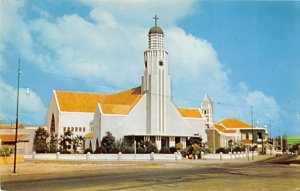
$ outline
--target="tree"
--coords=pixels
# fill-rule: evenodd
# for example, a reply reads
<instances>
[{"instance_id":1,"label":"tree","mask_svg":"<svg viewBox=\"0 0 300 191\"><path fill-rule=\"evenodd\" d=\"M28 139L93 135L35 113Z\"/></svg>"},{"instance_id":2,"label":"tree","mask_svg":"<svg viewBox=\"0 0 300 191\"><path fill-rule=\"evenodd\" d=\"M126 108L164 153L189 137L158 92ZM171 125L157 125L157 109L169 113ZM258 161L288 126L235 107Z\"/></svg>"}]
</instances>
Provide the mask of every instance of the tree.
<instances>
[{"instance_id":1,"label":"tree","mask_svg":"<svg viewBox=\"0 0 300 191\"><path fill-rule=\"evenodd\" d=\"M53 132L50 137L49 150L50 153L56 153L58 149L58 138L57 134L53 134Z\"/></svg>"},{"instance_id":2,"label":"tree","mask_svg":"<svg viewBox=\"0 0 300 191\"><path fill-rule=\"evenodd\" d=\"M84 137L80 136L77 135L73 140L72 138L73 152L76 153L78 152L78 148L83 147L83 142L85 141Z\"/></svg>"},{"instance_id":3,"label":"tree","mask_svg":"<svg viewBox=\"0 0 300 191\"><path fill-rule=\"evenodd\" d=\"M105 148L108 152L109 151L114 147L116 147L115 138L112 134L112 133L108 131L107 133L106 131L106 136L103 137L101 142L101 146Z\"/></svg>"},{"instance_id":4,"label":"tree","mask_svg":"<svg viewBox=\"0 0 300 191\"><path fill-rule=\"evenodd\" d=\"M202 138L200 137L190 137L187 142L188 144L186 145L191 146L194 144L198 144L200 147L202 143Z\"/></svg>"},{"instance_id":5,"label":"tree","mask_svg":"<svg viewBox=\"0 0 300 191\"><path fill-rule=\"evenodd\" d=\"M48 149L47 144L47 139L49 136L49 134L44 128L40 127L35 131L34 145L35 151L38 153L46 153Z\"/></svg>"},{"instance_id":6,"label":"tree","mask_svg":"<svg viewBox=\"0 0 300 191\"><path fill-rule=\"evenodd\" d=\"M145 153L151 153L152 152L157 153L158 151L156 144L155 144L151 142L146 142L145 145L146 149Z\"/></svg>"},{"instance_id":7,"label":"tree","mask_svg":"<svg viewBox=\"0 0 300 191\"><path fill-rule=\"evenodd\" d=\"M96 142L96 151L100 146L99 141L97 137Z\"/></svg>"},{"instance_id":8,"label":"tree","mask_svg":"<svg viewBox=\"0 0 300 191\"><path fill-rule=\"evenodd\" d=\"M72 141L72 133L71 131L68 131L64 132L64 135L61 135L59 139L60 152L63 153L70 153L69 149L70 150L71 149Z\"/></svg>"}]
</instances>

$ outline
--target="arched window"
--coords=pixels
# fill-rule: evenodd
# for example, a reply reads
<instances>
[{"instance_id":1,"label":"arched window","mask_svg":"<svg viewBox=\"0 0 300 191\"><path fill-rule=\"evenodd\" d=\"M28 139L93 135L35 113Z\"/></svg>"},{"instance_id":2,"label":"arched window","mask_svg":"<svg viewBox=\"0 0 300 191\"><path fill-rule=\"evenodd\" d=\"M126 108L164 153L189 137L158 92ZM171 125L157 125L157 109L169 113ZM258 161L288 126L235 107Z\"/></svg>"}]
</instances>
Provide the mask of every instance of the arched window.
<instances>
[{"instance_id":1,"label":"arched window","mask_svg":"<svg viewBox=\"0 0 300 191\"><path fill-rule=\"evenodd\" d=\"M53 112L52 114L51 121L50 132L53 133L55 132L55 120Z\"/></svg>"}]
</instances>

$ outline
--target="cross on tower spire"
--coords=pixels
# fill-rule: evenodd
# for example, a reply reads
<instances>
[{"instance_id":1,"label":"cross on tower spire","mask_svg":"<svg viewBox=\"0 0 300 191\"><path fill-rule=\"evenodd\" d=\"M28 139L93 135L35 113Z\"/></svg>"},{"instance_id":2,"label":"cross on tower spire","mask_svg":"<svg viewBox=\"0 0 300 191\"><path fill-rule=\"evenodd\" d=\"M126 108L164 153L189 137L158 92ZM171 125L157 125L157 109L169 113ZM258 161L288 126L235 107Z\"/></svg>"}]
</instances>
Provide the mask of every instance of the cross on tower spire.
<instances>
[{"instance_id":1,"label":"cross on tower spire","mask_svg":"<svg viewBox=\"0 0 300 191\"><path fill-rule=\"evenodd\" d=\"M157 21L159 18L157 16L156 14L155 17L152 18L155 20L155 26L157 26Z\"/></svg>"}]
</instances>

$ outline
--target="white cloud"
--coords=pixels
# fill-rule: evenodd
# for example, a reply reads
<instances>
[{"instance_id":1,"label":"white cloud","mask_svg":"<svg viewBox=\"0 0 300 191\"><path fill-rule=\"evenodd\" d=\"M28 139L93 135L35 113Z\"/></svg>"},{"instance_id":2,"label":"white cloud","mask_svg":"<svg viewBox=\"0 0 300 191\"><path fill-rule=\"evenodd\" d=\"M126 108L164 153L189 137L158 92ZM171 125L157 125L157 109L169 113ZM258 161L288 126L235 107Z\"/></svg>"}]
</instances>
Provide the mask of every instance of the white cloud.
<instances>
[{"instance_id":1,"label":"white cloud","mask_svg":"<svg viewBox=\"0 0 300 191\"><path fill-rule=\"evenodd\" d=\"M26 94L27 89L25 88L20 88L19 99L19 117L21 122L23 123L36 124L40 124L44 122L45 115L46 109L42 102L41 98L34 92L30 92L30 96ZM0 112L0 116L7 122L15 121L16 108L17 102L17 89L16 89L9 85L1 81L0 82L0 106L1 104Z\"/></svg>"},{"instance_id":2,"label":"white cloud","mask_svg":"<svg viewBox=\"0 0 300 191\"><path fill-rule=\"evenodd\" d=\"M37 12L40 16L45 18L49 18L50 14L48 12L36 5L32 5L32 9Z\"/></svg>"},{"instance_id":3,"label":"white cloud","mask_svg":"<svg viewBox=\"0 0 300 191\"><path fill-rule=\"evenodd\" d=\"M119 87L129 87L140 84L140 77L143 71L143 52L147 47L147 32L153 23L151 19L155 13L159 13L159 25L163 28L166 37L165 44L170 56L169 64L172 80L174 99L178 105L198 107L205 92L209 93L215 102L216 113L217 119L221 117L239 117L249 122L250 117L250 105L258 106L256 110L256 117L266 117L263 113L268 113L275 121L279 116L279 107L274 98L266 95L262 92L249 90L244 81L232 86L228 77L229 68L225 68L218 59L218 55L213 46L208 40L199 38L187 33L182 29L176 26L177 21L190 13L198 5L193 1L151 1L96 1L88 0L82 2L90 6L89 19L76 14L66 15L50 20L43 18L26 22L18 12L18 9L22 8L23 4L12 5L13 15L9 12L1 13L1 18L5 18L6 22L1 24L1 29L5 27L4 35L1 41L1 47L8 43L16 43L21 54L28 62L34 64L45 72L62 75L85 80L93 85L98 84L105 84L99 91L108 90L115 90ZM38 96L32 93L37 102L28 105L27 112L37 112L41 110L45 111ZM12 32L21 26L23 30L19 33ZM11 86L8 95L13 95L14 91ZM23 100L28 104L34 100ZM4 87L9 86L5 83Z\"/></svg>"},{"instance_id":4,"label":"white cloud","mask_svg":"<svg viewBox=\"0 0 300 191\"><path fill-rule=\"evenodd\" d=\"M130 0L110 1L104 0L100 1L94 0L82 0L81 2L88 5L92 8L97 8L99 11L104 10L108 12L113 13L115 18L123 23L124 26L137 26L148 27L152 22L148 19L153 17L156 13L161 18L159 22L161 26L170 26L174 25L177 21L187 15L192 13L197 5L197 0L184 0L186 1L178 0L162 0L164 1L156 0L149 1L147 0Z\"/></svg>"}]
</instances>

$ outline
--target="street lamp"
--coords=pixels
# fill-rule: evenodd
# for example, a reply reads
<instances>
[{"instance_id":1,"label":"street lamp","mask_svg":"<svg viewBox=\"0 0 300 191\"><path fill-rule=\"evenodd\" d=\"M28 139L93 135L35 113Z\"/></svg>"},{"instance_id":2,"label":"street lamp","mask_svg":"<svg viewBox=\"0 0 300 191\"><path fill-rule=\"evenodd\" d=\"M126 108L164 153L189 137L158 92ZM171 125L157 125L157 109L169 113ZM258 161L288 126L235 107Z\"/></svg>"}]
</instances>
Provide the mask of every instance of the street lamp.
<instances>
[{"instance_id":1,"label":"street lamp","mask_svg":"<svg viewBox=\"0 0 300 191\"><path fill-rule=\"evenodd\" d=\"M19 58L18 65L18 75L17 90L17 99L16 114L16 124L15 139L14 157L14 168L13 173L16 173L16 166L17 150L17 143L18 127L18 122L19 106L19 88L20 76L21 72L20 67L20 60Z\"/></svg>"}]
</instances>

